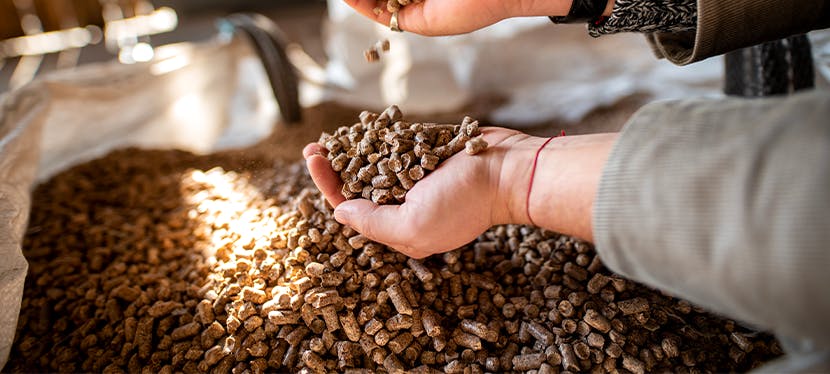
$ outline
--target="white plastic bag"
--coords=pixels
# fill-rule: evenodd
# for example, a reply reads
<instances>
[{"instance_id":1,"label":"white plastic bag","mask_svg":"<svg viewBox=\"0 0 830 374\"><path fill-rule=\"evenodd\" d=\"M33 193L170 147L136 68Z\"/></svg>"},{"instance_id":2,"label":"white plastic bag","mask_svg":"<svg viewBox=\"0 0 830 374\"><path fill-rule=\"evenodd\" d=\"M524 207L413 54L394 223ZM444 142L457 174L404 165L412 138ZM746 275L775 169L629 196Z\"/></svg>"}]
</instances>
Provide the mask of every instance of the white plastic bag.
<instances>
[{"instance_id":1,"label":"white plastic bag","mask_svg":"<svg viewBox=\"0 0 830 374\"><path fill-rule=\"evenodd\" d=\"M128 146L183 149L199 153L213 152L219 149L251 144L270 133L277 111L264 70L246 40L235 39L228 42L170 45L158 49L155 60L145 64L121 65L116 62L85 66L75 70L48 75L25 87L0 98L0 259L0 340L0 369L5 365L15 333L27 267L21 248L30 206L30 192L35 183L71 166L105 154L113 149Z\"/></svg>"},{"instance_id":2,"label":"white plastic bag","mask_svg":"<svg viewBox=\"0 0 830 374\"><path fill-rule=\"evenodd\" d=\"M26 229L30 200L30 186L35 176L38 155L37 148L31 146L40 136L46 103L41 96L26 88L13 95L4 96L0 101L0 259L0 308L0 368L5 365L14 336L23 292L23 286L27 268L27 263L21 252L20 241Z\"/></svg>"}]
</instances>

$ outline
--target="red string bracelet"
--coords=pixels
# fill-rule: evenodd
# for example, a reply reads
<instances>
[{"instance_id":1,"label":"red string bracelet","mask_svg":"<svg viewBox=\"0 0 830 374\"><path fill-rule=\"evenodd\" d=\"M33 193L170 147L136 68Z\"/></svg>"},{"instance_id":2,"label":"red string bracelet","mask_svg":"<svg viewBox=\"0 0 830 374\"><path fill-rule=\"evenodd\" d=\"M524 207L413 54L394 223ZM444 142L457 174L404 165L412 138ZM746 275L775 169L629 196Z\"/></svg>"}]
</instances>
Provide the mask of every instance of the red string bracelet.
<instances>
[{"instance_id":1,"label":"red string bracelet","mask_svg":"<svg viewBox=\"0 0 830 374\"><path fill-rule=\"evenodd\" d=\"M533 220L530 214L530 198L534 180L538 159L541 152L549 142L555 138L566 135L563 129L559 135L555 135L547 139L538 149L535 154L534 160L532 165L532 169L530 179L529 187L527 192L526 201L526 212L527 216L530 221L534 226L538 226Z\"/></svg>"}]
</instances>

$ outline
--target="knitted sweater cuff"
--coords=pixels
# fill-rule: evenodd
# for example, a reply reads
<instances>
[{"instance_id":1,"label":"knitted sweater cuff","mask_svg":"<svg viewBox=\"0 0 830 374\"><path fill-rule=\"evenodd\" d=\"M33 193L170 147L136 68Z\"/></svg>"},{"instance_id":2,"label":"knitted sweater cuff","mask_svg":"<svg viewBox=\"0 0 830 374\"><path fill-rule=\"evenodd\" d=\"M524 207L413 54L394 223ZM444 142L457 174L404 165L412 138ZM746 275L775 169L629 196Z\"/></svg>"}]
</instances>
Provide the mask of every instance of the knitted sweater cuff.
<instances>
[{"instance_id":1,"label":"knitted sweater cuff","mask_svg":"<svg viewBox=\"0 0 830 374\"><path fill-rule=\"evenodd\" d=\"M655 32L670 33L693 30L696 28L697 16L697 7L696 0L616 0L612 13L609 17L598 22L589 24L589 34L594 37L598 37L602 35L623 32L634 32L651 33Z\"/></svg>"}]
</instances>

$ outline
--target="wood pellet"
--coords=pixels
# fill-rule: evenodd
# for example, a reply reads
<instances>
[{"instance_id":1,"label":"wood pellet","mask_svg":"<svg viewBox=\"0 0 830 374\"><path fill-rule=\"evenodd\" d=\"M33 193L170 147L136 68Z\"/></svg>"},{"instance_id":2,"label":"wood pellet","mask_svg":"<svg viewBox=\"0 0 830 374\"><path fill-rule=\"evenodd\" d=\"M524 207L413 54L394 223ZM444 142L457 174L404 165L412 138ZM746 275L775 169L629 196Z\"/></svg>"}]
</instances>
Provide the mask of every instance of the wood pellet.
<instances>
[{"instance_id":1,"label":"wood pellet","mask_svg":"<svg viewBox=\"0 0 830 374\"><path fill-rule=\"evenodd\" d=\"M376 62L380 60L382 54L389 52L390 48L390 42L388 39L384 39L375 43L372 47L364 51L364 57L367 62Z\"/></svg>"},{"instance_id":2,"label":"wood pellet","mask_svg":"<svg viewBox=\"0 0 830 374\"><path fill-rule=\"evenodd\" d=\"M328 205L311 182L303 163L262 156L245 159L236 154L194 155L182 152L127 149L67 170L36 188L23 250L30 264L18 327L7 370L15 372L148 372L157 373L248 372L356 373L413 371L417 373L510 372L716 372L749 370L782 354L775 339L608 272L587 243L530 226L496 226L460 249L423 260L410 259L336 222ZM395 162L367 142L359 151L366 132L336 134L346 158L336 155L342 170L378 169L422 179L428 170L421 158L457 138L456 125L434 127L439 131L426 137L425 126L397 126L413 131L413 148L377 133L387 148L404 146ZM402 121L395 109L385 112L390 120ZM442 145L419 140L441 136ZM364 114L367 124L377 120L373 114Z\"/></svg>"},{"instance_id":3,"label":"wood pellet","mask_svg":"<svg viewBox=\"0 0 830 374\"><path fill-rule=\"evenodd\" d=\"M411 4L416 4L421 3L425 0L376 0L376 6L373 10L376 15L386 12L393 13L398 11L404 7Z\"/></svg>"},{"instance_id":4,"label":"wood pellet","mask_svg":"<svg viewBox=\"0 0 830 374\"><path fill-rule=\"evenodd\" d=\"M466 149L468 155L475 155L485 150L488 145L481 135L478 121L466 116L460 124L412 123L405 120L400 109L394 105L379 114L367 111L362 112L359 117L360 122L350 126L341 126L333 134L323 133L317 142L328 150L328 158L334 171L338 172L343 183L341 191L346 199L365 198L379 204L399 204L404 202L406 194L417 182L436 169L442 161Z\"/></svg>"}]
</instances>

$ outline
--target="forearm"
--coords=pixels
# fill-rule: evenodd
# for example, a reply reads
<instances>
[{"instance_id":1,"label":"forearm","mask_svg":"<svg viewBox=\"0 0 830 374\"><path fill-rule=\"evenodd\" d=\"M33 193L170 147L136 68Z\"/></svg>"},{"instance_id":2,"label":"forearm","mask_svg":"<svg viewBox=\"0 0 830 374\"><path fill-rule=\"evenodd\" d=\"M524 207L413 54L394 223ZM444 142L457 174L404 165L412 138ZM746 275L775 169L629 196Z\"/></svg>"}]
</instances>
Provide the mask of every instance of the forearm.
<instances>
[{"instance_id":1,"label":"forearm","mask_svg":"<svg viewBox=\"0 0 830 374\"><path fill-rule=\"evenodd\" d=\"M593 241L592 216L593 204L603 167L610 151L617 137L616 133L558 137L554 139L542 149L539 155L530 196L528 192L530 186L533 161L537 151L547 139L523 135L504 157L504 165L500 174L499 189L500 201L505 201L510 215L502 223L536 224L550 230L582 238L589 241Z\"/></svg>"},{"instance_id":2,"label":"forearm","mask_svg":"<svg viewBox=\"0 0 830 374\"><path fill-rule=\"evenodd\" d=\"M606 165L594 210L594 235L598 253L609 268L628 277L678 295L707 308L792 338L814 338L824 347L830 347L830 293L826 292L830 254L826 247L830 239L830 165L830 126L830 95L814 92L786 98L755 100L726 99L655 103L642 109L626 127Z\"/></svg>"}]
</instances>

